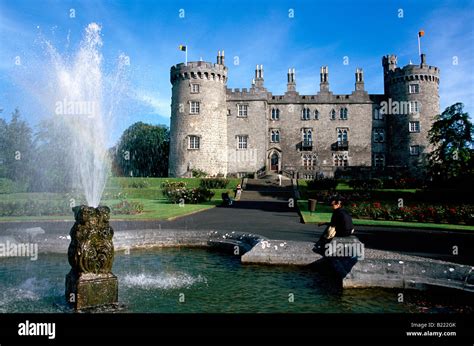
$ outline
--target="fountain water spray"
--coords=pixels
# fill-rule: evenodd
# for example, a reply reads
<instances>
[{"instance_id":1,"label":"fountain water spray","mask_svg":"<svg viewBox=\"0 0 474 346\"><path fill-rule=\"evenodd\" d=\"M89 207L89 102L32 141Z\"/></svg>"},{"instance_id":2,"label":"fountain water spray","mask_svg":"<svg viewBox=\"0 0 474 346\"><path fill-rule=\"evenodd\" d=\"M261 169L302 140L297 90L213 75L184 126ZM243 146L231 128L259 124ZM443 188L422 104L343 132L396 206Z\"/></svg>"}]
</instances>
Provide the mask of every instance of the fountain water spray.
<instances>
[{"instance_id":1,"label":"fountain water spray","mask_svg":"<svg viewBox=\"0 0 474 346\"><path fill-rule=\"evenodd\" d=\"M89 206L97 207L100 202L111 166L107 148L114 116L114 108L119 98L122 77L126 63L125 55L120 56L116 73L112 80L112 86L107 85L102 70L103 57L100 51L102 46L101 27L95 23L90 23L86 28L85 33L77 53L70 59L64 58L53 46L49 41L45 42L49 54L52 60L53 73L56 78L53 88L55 97L54 112L56 116L70 136L70 155L71 161L68 168L72 170L72 180L82 191Z\"/></svg>"}]
</instances>

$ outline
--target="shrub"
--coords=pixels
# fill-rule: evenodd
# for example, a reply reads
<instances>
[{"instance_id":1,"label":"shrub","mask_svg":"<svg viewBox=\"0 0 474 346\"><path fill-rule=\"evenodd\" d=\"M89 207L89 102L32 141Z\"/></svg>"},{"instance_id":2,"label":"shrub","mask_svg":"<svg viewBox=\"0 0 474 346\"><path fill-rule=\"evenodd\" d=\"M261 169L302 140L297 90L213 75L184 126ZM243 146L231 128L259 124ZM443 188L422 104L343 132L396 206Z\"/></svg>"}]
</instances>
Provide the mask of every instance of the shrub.
<instances>
[{"instance_id":1,"label":"shrub","mask_svg":"<svg viewBox=\"0 0 474 346\"><path fill-rule=\"evenodd\" d=\"M473 225L474 211L474 206L435 206L427 205L407 206L399 208L396 206L384 206L377 202L371 204L364 202L359 204L353 203L347 207L348 211L356 218L368 218L376 220L380 218L387 220L399 220L407 222L411 221L422 222L432 222L439 223L444 221L453 224L459 224L463 223L469 225Z\"/></svg>"},{"instance_id":2,"label":"shrub","mask_svg":"<svg viewBox=\"0 0 474 346\"><path fill-rule=\"evenodd\" d=\"M137 188L141 189L142 188L146 188L150 187L150 182L144 179L133 178L131 179L121 180L120 183L121 187L124 188Z\"/></svg>"},{"instance_id":3,"label":"shrub","mask_svg":"<svg viewBox=\"0 0 474 346\"><path fill-rule=\"evenodd\" d=\"M128 187L131 188L139 188L139 189L143 188L147 188L151 185L150 184L147 180L142 179L144 180L134 180L130 182Z\"/></svg>"},{"instance_id":4,"label":"shrub","mask_svg":"<svg viewBox=\"0 0 474 346\"><path fill-rule=\"evenodd\" d=\"M165 195L171 203L180 203L182 202L187 203L194 204L210 200L214 196L214 192L205 188L200 187L196 188L180 188L167 190Z\"/></svg>"},{"instance_id":5,"label":"shrub","mask_svg":"<svg viewBox=\"0 0 474 346\"><path fill-rule=\"evenodd\" d=\"M196 178L200 178L208 176L209 174L202 170L198 169L192 169L192 177Z\"/></svg>"},{"instance_id":6,"label":"shrub","mask_svg":"<svg viewBox=\"0 0 474 346\"><path fill-rule=\"evenodd\" d=\"M27 188L27 184L16 182L10 179L6 178L0 178L0 194L8 194L15 193L26 192Z\"/></svg>"},{"instance_id":7,"label":"shrub","mask_svg":"<svg viewBox=\"0 0 474 346\"><path fill-rule=\"evenodd\" d=\"M381 180L379 179L373 178L375 179L353 179L348 182L349 186L355 190L371 190L378 189L382 188L383 184Z\"/></svg>"},{"instance_id":8,"label":"shrub","mask_svg":"<svg viewBox=\"0 0 474 346\"><path fill-rule=\"evenodd\" d=\"M29 199L27 200L20 200L12 201L0 202L0 216L39 216L62 215L67 215L72 214L71 208L69 201L65 201L37 200Z\"/></svg>"},{"instance_id":9,"label":"shrub","mask_svg":"<svg viewBox=\"0 0 474 346\"><path fill-rule=\"evenodd\" d=\"M200 187L210 189L224 189L228 186L229 180L222 178L205 178L207 179L202 179L200 182Z\"/></svg>"},{"instance_id":10,"label":"shrub","mask_svg":"<svg viewBox=\"0 0 474 346\"><path fill-rule=\"evenodd\" d=\"M331 190L335 189L337 185L337 181L335 178L323 177L318 177L314 179L307 182L307 185L308 189L313 190Z\"/></svg>"},{"instance_id":11,"label":"shrub","mask_svg":"<svg viewBox=\"0 0 474 346\"><path fill-rule=\"evenodd\" d=\"M13 193L14 187L14 183L12 180L5 178L0 178L0 194L6 194Z\"/></svg>"},{"instance_id":12,"label":"shrub","mask_svg":"<svg viewBox=\"0 0 474 346\"><path fill-rule=\"evenodd\" d=\"M118 214L133 215L142 213L144 209L144 204L140 202L123 200L117 204L113 205L112 206L111 210L113 214Z\"/></svg>"}]
</instances>

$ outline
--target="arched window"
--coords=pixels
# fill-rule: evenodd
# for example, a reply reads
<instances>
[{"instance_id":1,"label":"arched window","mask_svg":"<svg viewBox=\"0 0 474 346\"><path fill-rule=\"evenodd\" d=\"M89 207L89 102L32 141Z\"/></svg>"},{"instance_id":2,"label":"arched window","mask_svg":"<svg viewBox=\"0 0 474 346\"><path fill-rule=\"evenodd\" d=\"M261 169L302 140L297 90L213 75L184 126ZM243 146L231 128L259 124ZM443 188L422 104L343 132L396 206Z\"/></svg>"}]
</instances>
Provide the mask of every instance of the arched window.
<instances>
[{"instance_id":1,"label":"arched window","mask_svg":"<svg viewBox=\"0 0 474 346\"><path fill-rule=\"evenodd\" d=\"M279 115L280 113L278 108L272 108L271 113L271 119L274 120L279 120Z\"/></svg>"},{"instance_id":2,"label":"arched window","mask_svg":"<svg viewBox=\"0 0 474 346\"><path fill-rule=\"evenodd\" d=\"M310 113L311 113L309 108L303 108L302 113L302 120L309 120L310 118Z\"/></svg>"},{"instance_id":3,"label":"arched window","mask_svg":"<svg viewBox=\"0 0 474 346\"><path fill-rule=\"evenodd\" d=\"M343 120L347 120L348 118L348 112L347 108L341 108L340 111L340 119Z\"/></svg>"},{"instance_id":4,"label":"arched window","mask_svg":"<svg viewBox=\"0 0 474 346\"><path fill-rule=\"evenodd\" d=\"M276 143L280 142L280 131L278 130L271 130L271 142Z\"/></svg>"},{"instance_id":5,"label":"arched window","mask_svg":"<svg viewBox=\"0 0 474 346\"><path fill-rule=\"evenodd\" d=\"M336 118L336 112L333 108L330 113L330 118L331 120L335 120Z\"/></svg>"},{"instance_id":6,"label":"arched window","mask_svg":"<svg viewBox=\"0 0 474 346\"><path fill-rule=\"evenodd\" d=\"M314 110L314 118L315 120L319 120L319 111L318 110Z\"/></svg>"},{"instance_id":7,"label":"arched window","mask_svg":"<svg viewBox=\"0 0 474 346\"><path fill-rule=\"evenodd\" d=\"M303 141L307 146L311 146L312 144L312 129L303 129Z\"/></svg>"},{"instance_id":8,"label":"arched window","mask_svg":"<svg viewBox=\"0 0 474 346\"><path fill-rule=\"evenodd\" d=\"M337 140L339 143L343 143L348 141L348 129L344 128L338 128L337 131Z\"/></svg>"}]
</instances>

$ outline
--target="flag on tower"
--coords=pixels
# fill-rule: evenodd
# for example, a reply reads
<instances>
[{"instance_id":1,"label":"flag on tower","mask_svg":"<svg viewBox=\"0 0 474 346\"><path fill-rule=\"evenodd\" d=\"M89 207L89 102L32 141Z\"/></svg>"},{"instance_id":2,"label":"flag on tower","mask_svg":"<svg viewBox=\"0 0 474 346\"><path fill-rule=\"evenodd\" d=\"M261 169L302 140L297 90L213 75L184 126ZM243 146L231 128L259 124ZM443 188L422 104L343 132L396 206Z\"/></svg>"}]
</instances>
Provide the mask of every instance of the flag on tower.
<instances>
[{"instance_id":1,"label":"flag on tower","mask_svg":"<svg viewBox=\"0 0 474 346\"><path fill-rule=\"evenodd\" d=\"M421 47L420 38L424 36L425 33L424 30L420 30L418 33L418 44L419 54L421 57Z\"/></svg>"},{"instance_id":2,"label":"flag on tower","mask_svg":"<svg viewBox=\"0 0 474 346\"><path fill-rule=\"evenodd\" d=\"M180 51L184 51L185 53L185 63L187 66L188 54L187 45L179 45L178 47Z\"/></svg>"}]
</instances>

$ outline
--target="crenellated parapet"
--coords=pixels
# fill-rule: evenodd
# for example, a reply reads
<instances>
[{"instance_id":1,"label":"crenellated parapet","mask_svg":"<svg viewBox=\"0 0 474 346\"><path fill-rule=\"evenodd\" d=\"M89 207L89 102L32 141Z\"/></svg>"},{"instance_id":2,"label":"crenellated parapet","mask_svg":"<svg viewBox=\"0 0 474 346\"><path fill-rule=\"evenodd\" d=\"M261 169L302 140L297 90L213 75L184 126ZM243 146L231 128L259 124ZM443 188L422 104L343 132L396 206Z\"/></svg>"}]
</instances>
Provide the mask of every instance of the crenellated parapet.
<instances>
[{"instance_id":1,"label":"crenellated parapet","mask_svg":"<svg viewBox=\"0 0 474 346\"><path fill-rule=\"evenodd\" d=\"M396 56L383 56L382 62L384 69L384 79L385 83L395 84L398 83L404 83L412 81L416 81L435 82L439 85L439 75L440 71L438 67L432 66L426 64L426 57L423 53L421 56L421 63L418 65L414 64L410 64L403 67L397 67L396 65L397 61Z\"/></svg>"},{"instance_id":2,"label":"crenellated parapet","mask_svg":"<svg viewBox=\"0 0 474 346\"><path fill-rule=\"evenodd\" d=\"M220 64L201 61L196 62L181 63L171 67L170 76L171 85L173 84L178 80L182 81L187 80L203 80L217 81L226 84L227 82L227 66Z\"/></svg>"}]
</instances>

